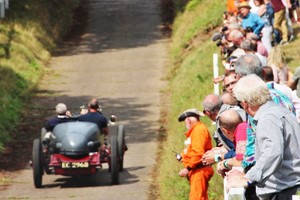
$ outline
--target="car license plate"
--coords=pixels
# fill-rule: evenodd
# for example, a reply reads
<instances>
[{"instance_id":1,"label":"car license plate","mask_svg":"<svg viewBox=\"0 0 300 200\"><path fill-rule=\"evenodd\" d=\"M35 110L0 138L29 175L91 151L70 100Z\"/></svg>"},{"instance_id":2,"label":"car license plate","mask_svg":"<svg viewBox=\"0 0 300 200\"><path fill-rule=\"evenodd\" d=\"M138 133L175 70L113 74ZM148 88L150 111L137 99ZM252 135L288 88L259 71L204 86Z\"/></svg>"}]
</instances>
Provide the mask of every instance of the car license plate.
<instances>
[{"instance_id":1,"label":"car license plate","mask_svg":"<svg viewBox=\"0 0 300 200\"><path fill-rule=\"evenodd\" d=\"M66 169L71 168L87 168L89 167L89 163L87 162L62 162L61 167L64 168L68 168Z\"/></svg>"}]
</instances>

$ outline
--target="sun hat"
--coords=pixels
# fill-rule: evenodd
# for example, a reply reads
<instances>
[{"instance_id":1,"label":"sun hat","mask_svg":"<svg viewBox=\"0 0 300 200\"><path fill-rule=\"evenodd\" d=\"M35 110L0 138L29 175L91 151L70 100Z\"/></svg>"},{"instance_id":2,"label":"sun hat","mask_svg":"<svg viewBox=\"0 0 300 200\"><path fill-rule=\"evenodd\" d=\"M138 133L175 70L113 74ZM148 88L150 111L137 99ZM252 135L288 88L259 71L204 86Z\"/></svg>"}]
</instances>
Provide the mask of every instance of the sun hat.
<instances>
[{"instance_id":1,"label":"sun hat","mask_svg":"<svg viewBox=\"0 0 300 200\"><path fill-rule=\"evenodd\" d=\"M238 6L239 9L244 7L245 8L251 9L251 7L247 1L243 1L245 2L241 2Z\"/></svg>"},{"instance_id":2,"label":"sun hat","mask_svg":"<svg viewBox=\"0 0 300 200\"><path fill-rule=\"evenodd\" d=\"M199 111L198 109L194 108L190 109L189 109L185 111L179 115L178 120L180 122L184 121L187 117L192 117L190 116L198 117L198 118L205 115L204 114L204 113Z\"/></svg>"}]
</instances>

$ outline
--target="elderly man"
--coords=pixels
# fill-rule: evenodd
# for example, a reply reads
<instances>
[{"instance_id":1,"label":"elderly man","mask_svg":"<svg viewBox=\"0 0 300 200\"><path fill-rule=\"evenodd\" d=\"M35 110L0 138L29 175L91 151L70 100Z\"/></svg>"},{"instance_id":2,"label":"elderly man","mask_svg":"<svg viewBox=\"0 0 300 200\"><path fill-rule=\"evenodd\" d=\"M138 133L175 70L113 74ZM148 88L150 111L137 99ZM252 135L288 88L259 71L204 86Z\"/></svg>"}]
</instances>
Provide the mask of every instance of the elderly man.
<instances>
[{"instance_id":1,"label":"elderly man","mask_svg":"<svg viewBox=\"0 0 300 200\"><path fill-rule=\"evenodd\" d=\"M70 113L67 109L67 106L63 103L58 103L55 108L57 116L50 118L47 122L44 129L42 129L43 141L41 142L46 145L50 143L50 142L54 137L52 133L53 130L55 126L61 123L69 122L77 120L75 119L77 118L72 118Z\"/></svg>"},{"instance_id":2,"label":"elderly man","mask_svg":"<svg viewBox=\"0 0 300 200\"><path fill-rule=\"evenodd\" d=\"M242 31L238 30L234 29L236 30L229 31L231 32L229 33L227 38L228 42L232 43L236 48L230 55L230 56L239 57L240 57L240 56L245 54L245 51L242 49L240 47L241 42L245 39L245 37Z\"/></svg>"},{"instance_id":3,"label":"elderly man","mask_svg":"<svg viewBox=\"0 0 300 200\"><path fill-rule=\"evenodd\" d=\"M45 126L45 128L47 132L52 131L57 124L65 122L75 121L75 119L69 117L71 117L71 116L68 110L67 111L67 106L63 103L58 103L55 108L56 110L57 116L50 118L47 122Z\"/></svg>"},{"instance_id":4,"label":"elderly man","mask_svg":"<svg viewBox=\"0 0 300 200\"><path fill-rule=\"evenodd\" d=\"M241 103L243 108L253 119L256 126L256 136L255 146L256 164L245 174L235 170L230 171L227 175L228 179L228 188L244 186L246 188L251 185L255 185L257 194L260 199L273 200L287 200L292 199L292 195L300 190L300 127L294 114L287 109L277 105L272 101L269 90L264 82L257 76L253 74L248 76L241 78L234 88L234 94Z\"/></svg>"},{"instance_id":5,"label":"elderly man","mask_svg":"<svg viewBox=\"0 0 300 200\"><path fill-rule=\"evenodd\" d=\"M236 156L218 163L217 169L219 174L223 176L225 175L225 172L235 166L240 168L246 146L246 133L247 123L243 121L239 114L234 110L226 110L221 114L219 118L219 122L220 128L226 137L233 142L236 150Z\"/></svg>"},{"instance_id":6,"label":"elderly man","mask_svg":"<svg viewBox=\"0 0 300 200\"><path fill-rule=\"evenodd\" d=\"M250 12L251 7L249 5L247 1L240 3L239 6L240 15L242 19L242 24L241 24L243 29L246 30L250 28L252 32L259 36L264 26L264 22L257 14L253 13Z\"/></svg>"},{"instance_id":7,"label":"elderly man","mask_svg":"<svg viewBox=\"0 0 300 200\"><path fill-rule=\"evenodd\" d=\"M186 126L188 130L185 134L186 138L185 143L185 148L181 154L182 158L181 160L184 166L184 168L179 172L179 176L183 177L187 177L190 183L190 200L208 200L208 196L207 192L208 188L208 183L213 175L213 168L210 166L206 166L201 163L201 159L204 153L212 148L212 144L210 134L207 127L200 120L200 116L205 116L196 109L190 109L185 111L179 116L178 121L180 122L184 121Z\"/></svg>"},{"instance_id":8,"label":"elderly man","mask_svg":"<svg viewBox=\"0 0 300 200\"><path fill-rule=\"evenodd\" d=\"M257 44L248 39L244 39L246 40L243 40L240 46L240 48L244 50L246 54L253 54L257 56L260 60L263 66L266 66L267 64L267 57L264 56L257 52Z\"/></svg>"},{"instance_id":9,"label":"elderly man","mask_svg":"<svg viewBox=\"0 0 300 200\"><path fill-rule=\"evenodd\" d=\"M208 165L213 164L222 160L234 157L236 155L233 142L228 139L222 132L219 126L219 117L221 113L227 110L231 109L237 111L243 120L245 122L246 118L245 112L239 107L240 106L223 104L221 99L218 95L212 94L206 96L203 102L203 104L204 114L208 116L212 121L216 122L216 130L214 136L215 139L218 146L223 146L221 147L216 147L211 150L206 152L202 159L203 163Z\"/></svg>"},{"instance_id":10,"label":"elderly man","mask_svg":"<svg viewBox=\"0 0 300 200\"><path fill-rule=\"evenodd\" d=\"M263 71L261 62L258 57L252 54L246 54L237 59L236 64L235 71L238 78L246 76L251 74L255 74L261 78L263 74ZM251 169L251 167L255 165L256 160L255 155L255 145L256 125L252 117L248 116L247 140L246 149L242 163L242 166L246 172ZM293 104L289 98L281 92L275 89L272 85L267 83L267 86L269 90L272 100L274 103L286 108L295 113L295 108ZM251 186L246 189L245 194L247 200L257 199L255 191L255 187Z\"/></svg>"},{"instance_id":11,"label":"elderly man","mask_svg":"<svg viewBox=\"0 0 300 200\"><path fill-rule=\"evenodd\" d=\"M207 116L214 122L216 122L218 114L223 104L222 100L220 96L215 94L208 94L204 99L202 105L203 109L203 113ZM215 132L214 136L214 140L215 140L217 146L220 146L222 141L222 138L219 138L219 135ZM212 164L210 161L208 164ZM229 149L230 149L230 147L226 148Z\"/></svg>"}]
</instances>

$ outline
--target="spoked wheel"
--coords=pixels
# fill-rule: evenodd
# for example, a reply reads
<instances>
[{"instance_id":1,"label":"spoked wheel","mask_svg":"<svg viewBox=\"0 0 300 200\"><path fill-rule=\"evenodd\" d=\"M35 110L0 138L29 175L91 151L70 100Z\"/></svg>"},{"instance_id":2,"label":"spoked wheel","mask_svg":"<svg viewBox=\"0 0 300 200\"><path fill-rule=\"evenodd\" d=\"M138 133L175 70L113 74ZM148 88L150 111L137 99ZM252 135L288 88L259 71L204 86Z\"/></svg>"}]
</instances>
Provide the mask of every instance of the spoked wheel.
<instances>
[{"instance_id":1,"label":"spoked wheel","mask_svg":"<svg viewBox=\"0 0 300 200\"><path fill-rule=\"evenodd\" d=\"M118 145L119 161L119 171L122 171L123 170L124 158L124 153L125 137L125 132L124 125L119 125L118 128L117 139Z\"/></svg>"},{"instance_id":2,"label":"spoked wheel","mask_svg":"<svg viewBox=\"0 0 300 200\"><path fill-rule=\"evenodd\" d=\"M42 186L43 167L42 160L42 148L40 139L35 139L33 143L32 158L33 174L34 184L36 188L41 188Z\"/></svg>"},{"instance_id":3,"label":"spoked wheel","mask_svg":"<svg viewBox=\"0 0 300 200\"><path fill-rule=\"evenodd\" d=\"M117 185L119 182L119 160L117 138L114 134L112 137L111 135L111 157L110 161L111 169L111 177L112 185Z\"/></svg>"}]
</instances>

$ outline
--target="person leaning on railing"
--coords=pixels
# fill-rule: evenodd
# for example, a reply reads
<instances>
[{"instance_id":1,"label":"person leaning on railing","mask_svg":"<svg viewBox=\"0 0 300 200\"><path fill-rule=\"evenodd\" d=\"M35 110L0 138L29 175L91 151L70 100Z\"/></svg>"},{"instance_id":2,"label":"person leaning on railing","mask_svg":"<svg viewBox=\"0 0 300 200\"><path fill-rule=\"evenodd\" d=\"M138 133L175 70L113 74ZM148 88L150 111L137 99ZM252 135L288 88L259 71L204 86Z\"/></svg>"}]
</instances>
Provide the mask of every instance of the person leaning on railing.
<instances>
[{"instance_id":1,"label":"person leaning on railing","mask_svg":"<svg viewBox=\"0 0 300 200\"><path fill-rule=\"evenodd\" d=\"M256 125L255 146L256 163L246 174L236 170L232 170L227 173L228 185L228 189L236 187L243 187L247 188L253 185L256 187L256 193L260 199L281 200L287 200L292 199L292 195L296 194L300 189L300 127L294 114L289 110L281 106L276 105L272 100L269 90L264 81L255 74L251 74L240 79L233 90L235 97L240 101L243 108L252 118Z\"/></svg>"}]
</instances>

